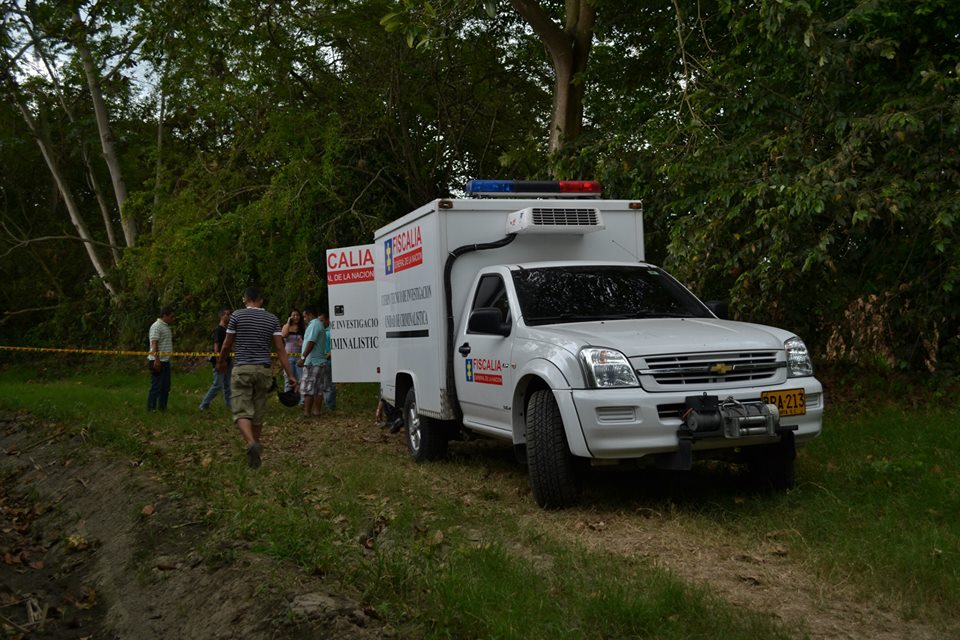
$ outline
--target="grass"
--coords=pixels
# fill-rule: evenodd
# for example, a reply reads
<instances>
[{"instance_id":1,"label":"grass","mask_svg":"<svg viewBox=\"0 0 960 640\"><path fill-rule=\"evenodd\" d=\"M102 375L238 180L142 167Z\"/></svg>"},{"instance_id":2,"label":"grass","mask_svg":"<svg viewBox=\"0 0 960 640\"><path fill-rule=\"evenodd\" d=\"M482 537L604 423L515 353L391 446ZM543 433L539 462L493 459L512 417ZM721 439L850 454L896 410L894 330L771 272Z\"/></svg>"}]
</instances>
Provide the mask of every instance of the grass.
<instances>
[{"instance_id":1,"label":"grass","mask_svg":"<svg viewBox=\"0 0 960 640\"><path fill-rule=\"evenodd\" d=\"M935 613L950 617L960 608L960 412L936 408L906 411L890 407L872 411L845 409L831 416L825 435L805 452L799 472L802 484L784 500L759 503L743 510L745 516L738 526L764 529L775 523L798 532L798 540L815 557L826 556L832 559L826 570L840 572L875 591L885 593L894 601L904 603L918 617Z\"/></svg>"},{"instance_id":2,"label":"grass","mask_svg":"<svg viewBox=\"0 0 960 640\"><path fill-rule=\"evenodd\" d=\"M399 438L383 436L371 423L376 389L361 384L342 387L336 424L298 422L295 411L270 403L264 467L255 474L246 468L241 443L221 402L202 415L195 409L209 381L209 370L176 371L168 413L148 415L144 410L148 376L141 370L82 370L63 378L13 368L0 371L0 408L22 410L82 429L90 441L153 465L179 492L202 499L225 536L245 541L261 552L289 560L369 602L406 636L471 638L636 637L654 638L791 637L796 633L776 626L767 614L736 609L705 588L690 585L641 559L588 550L567 537L550 535L565 516L539 512L528 495L524 471L511 462L510 448L476 444L455 449L450 460L434 465L415 465L404 456ZM830 410L823 437L804 449L798 461L799 487L785 496L751 491L735 471L703 469L665 488L653 488L648 473L610 480L603 477L588 487L588 498L599 513L663 511L733 538L759 539L774 533L831 581L848 580L868 598L886 600L914 615L952 626L960 603L960 510L959 417L951 411L923 408L904 412L893 406L870 411Z\"/></svg>"},{"instance_id":3,"label":"grass","mask_svg":"<svg viewBox=\"0 0 960 640\"><path fill-rule=\"evenodd\" d=\"M803 449L797 461L798 487L784 496L749 491L739 476L713 472L711 488L686 488L672 495L680 512L707 527L724 529L731 536L749 536L753 539L777 539L815 561L817 569L825 580L850 584L871 600L880 600L912 617L956 624L960 600L960 413L945 408L931 407L907 410L892 406L866 411L847 406L829 412L822 437Z\"/></svg>"}]
</instances>

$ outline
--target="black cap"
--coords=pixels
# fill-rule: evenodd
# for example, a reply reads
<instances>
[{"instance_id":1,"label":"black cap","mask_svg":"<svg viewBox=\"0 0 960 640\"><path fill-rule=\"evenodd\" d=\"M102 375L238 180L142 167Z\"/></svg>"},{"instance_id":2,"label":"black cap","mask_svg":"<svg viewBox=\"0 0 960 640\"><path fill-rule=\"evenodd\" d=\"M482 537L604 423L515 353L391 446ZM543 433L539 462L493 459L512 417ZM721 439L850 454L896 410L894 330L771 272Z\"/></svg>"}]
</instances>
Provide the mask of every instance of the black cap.
<instances>
[{"instance_id":1,"label":"black cap","mask_svg":"<svg viewBox=\"0 0 960 640\"><path fill-rule=\"evenodd\" d=\"M278 390L278 400L285 406L289 407L298 406L300 399L300 394L292 390L279 392Z\"/></svg>"}]
</instances>

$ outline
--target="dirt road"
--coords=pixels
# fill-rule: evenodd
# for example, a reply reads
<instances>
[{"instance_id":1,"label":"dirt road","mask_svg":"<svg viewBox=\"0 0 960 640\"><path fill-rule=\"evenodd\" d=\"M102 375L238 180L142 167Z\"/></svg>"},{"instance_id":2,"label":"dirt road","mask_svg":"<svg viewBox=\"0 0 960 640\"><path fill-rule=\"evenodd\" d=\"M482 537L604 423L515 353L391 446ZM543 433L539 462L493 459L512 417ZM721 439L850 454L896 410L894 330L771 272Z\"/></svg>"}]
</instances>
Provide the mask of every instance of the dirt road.
<instances>
[{"instance_id":1,"label":"dirt road","mask_svg":"<svg viewBox=\"0 0 960 640\"><path fill-rule=\"evenodd\" d=\"M234 541L220 539L204 522L203 505L193 504L167 489L146 469L87 445L82 438L22 417L0 416L0 638L75 638L372 638L394 635L355 600L327 591L322 583L299 570L254 553Z\"/></svg>"}]
</instances>

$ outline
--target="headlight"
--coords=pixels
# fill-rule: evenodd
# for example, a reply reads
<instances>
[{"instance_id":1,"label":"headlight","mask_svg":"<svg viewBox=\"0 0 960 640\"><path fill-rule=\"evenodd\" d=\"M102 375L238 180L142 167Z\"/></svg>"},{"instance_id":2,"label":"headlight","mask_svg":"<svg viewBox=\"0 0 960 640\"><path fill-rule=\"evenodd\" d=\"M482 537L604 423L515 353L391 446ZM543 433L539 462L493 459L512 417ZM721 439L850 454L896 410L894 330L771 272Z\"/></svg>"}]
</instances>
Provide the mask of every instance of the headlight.
<instances>
[{"instance_id":1,"label":"headlight","mask_svg":"<svg viewBox=\"0 0 960 640\"><path fill-rule=\"evenodd\" d=\"M621 352L610 349L589 347L581 350L580 355L586 374L588 385L597 388L622 387L631 387L640 386L637 378L628 360Z\"/></svg>"},{"instance_id":2,"label":"headlight","mask_svg":"<svg viewBox=\"0 0 960 640\"><path fill-rule=\"evenodd\" d=\"M809 376L813 375L813 366L807 348L802 340L797 337L787 340L784 344L788 368L788 377L792 378Z\"/></svg>"}]
</instances>

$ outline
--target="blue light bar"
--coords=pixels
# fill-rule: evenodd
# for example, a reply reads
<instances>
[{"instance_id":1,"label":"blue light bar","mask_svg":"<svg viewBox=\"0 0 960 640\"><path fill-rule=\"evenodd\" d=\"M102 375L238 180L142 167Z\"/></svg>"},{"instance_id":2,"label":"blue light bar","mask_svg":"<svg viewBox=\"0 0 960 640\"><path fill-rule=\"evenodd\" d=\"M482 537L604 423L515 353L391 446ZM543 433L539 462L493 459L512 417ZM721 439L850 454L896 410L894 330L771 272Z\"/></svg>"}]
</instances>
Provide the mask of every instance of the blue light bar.
<instances>
[{"instance_id":1,"label":"blue light bar","mask_svg":"<svg viewBox=\"0 0 960 640\"><path fill-rule=\"evenodd\" d=\"M597 197L602 193L601 185L596 181L535 181L513 180L472 180L467 183L466 194L470 197L502 197L519 196L542 197Z\"/></svg>"}]
</instances>

